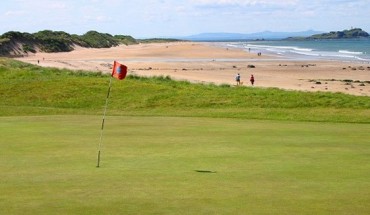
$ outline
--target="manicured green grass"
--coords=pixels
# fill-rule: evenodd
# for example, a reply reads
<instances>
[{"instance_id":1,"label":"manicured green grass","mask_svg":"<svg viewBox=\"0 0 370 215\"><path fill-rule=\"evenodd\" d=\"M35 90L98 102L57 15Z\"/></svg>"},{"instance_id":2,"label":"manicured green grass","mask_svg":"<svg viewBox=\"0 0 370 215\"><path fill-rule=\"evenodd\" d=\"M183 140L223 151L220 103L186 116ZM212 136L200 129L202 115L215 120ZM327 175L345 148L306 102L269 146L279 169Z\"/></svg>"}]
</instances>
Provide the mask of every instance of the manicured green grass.
<instances>
[{"instance_id":1,"label":"manicured green grass","mask_svg":"<svg viewBox=\"0 0 370 215\"><path fill-rule=\"evenodd\" d=\"M99 141L101 117L84 115L64 116L2 117L0 123L1 147L0 208L2 214L179 214L368 214L370 210L370 161L369 124L326 123L225 119L170 117L126 117L116 116L107 118L103 143L101 167L96 169L97 146ZM210 171L216 173L204 173Z\"/></svg>"}]
</instances>

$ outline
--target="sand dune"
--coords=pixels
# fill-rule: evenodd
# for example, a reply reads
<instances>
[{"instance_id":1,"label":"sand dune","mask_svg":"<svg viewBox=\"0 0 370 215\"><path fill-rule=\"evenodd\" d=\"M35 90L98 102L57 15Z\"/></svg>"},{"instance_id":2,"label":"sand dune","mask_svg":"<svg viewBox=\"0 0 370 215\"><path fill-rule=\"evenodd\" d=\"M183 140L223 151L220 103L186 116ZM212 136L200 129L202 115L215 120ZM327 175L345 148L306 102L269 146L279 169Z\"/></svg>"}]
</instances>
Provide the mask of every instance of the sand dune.
<instances>
[{"instance_id":1,"label":"sand dune","mask_svg":"<svg viewBox=\"0 0 370 215\"><path fill-rule=\"evenodd\" d=\"M106 49L90 49L77 47L74 51L66 53L39 53L22 58L18 60L35 64L42 66L94 71L111 72L111 65L115 59L128 66L130 74L150 76L168 75L177 80L188 80L192 82L223 84L230 84L235 85L235 76L239 72L244 86L251 86L248 79L252 73L255 77L255 87L273 87L290 90L339 92L362 96L370 96L370 64L350 63L330 61L298 61L283 59L273 56L261 56L241 50L220 47L210 43L178 42L174 43L164 43L142 44L127 46L122 46ZM344 82L344 80L351 80L354 82ZM247 66L252 65L256 68L251 68Z\"/></svg>"}]
</instances>

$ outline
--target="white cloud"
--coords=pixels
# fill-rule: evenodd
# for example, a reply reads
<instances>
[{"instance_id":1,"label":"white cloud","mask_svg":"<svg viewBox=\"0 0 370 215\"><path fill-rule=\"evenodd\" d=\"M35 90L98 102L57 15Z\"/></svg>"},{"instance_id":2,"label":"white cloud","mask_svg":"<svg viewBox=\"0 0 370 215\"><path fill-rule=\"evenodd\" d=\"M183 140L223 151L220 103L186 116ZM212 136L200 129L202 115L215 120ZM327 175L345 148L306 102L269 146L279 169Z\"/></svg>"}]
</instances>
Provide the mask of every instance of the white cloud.
<instances>
[{"instance_id":1,"label":"white cloud","mask_svg":"<svg viewBox=\"0 0 370 215\"><path fill-rule=\"evenodd\" d=\"M50 4L45 5L46 8L56 10L66 9L67 6L66 5L64 2L60 2L56 1L58 2L50 2Z\"/></svg>"},{"instance_id":2,"label":"white cloud","mask_svg":"<svg viewBox=\"0 0 370 215\"><path fill-rule=\"evenodd\" d=\"M223 5L244 6L248 6L263 5L274 6L278 5L281 6L290 5L294 5L299 1L297 0L194 0L190 1L194 4L201 5Z\"/></svg>"},{"instance_id":3,"label":"white cloud","mask_svg":"<svg viewBox=\"0 0 370 215\"><path fill-rule=\"evenodd\" d=\"M15 16L19 16L25 14L25 11L7 11L6 13L5 11L5 16L9 16L10 17Z\"/></svg>"},{"instance_id":4,"label":"white cloud","mask_svg":"<svg viewBox=\"0 0 370 215\"><path fill-rule=\"evenodd\" d=\"M340 30L352 26L361 27L365 30L370 31L370 25L368 21L370 17L370 0L134 0L15 0L2 0L0 11L0 33L10 30L16 30L33 32L44 29L61 30L72 33L84 33L88 30L94 29L114 34L131 34L135 36L147 36L186 35L207 32L230 32L249 33L266 30L279 31L298 31L310 29L323 30Z\"/></svg>"},{"instance_id":5,"label":"white cloud","mask_svg":"<svg viewBox=\"0 0 370 215\"><path fill-rule=\"evenodd\" d=\"M84 17L84 20L88 22L99 22L97 23L105 22L109 22L113 20L109 17L102 15L94 16L90 16L88 15Z\"/></svg>"}]
</instances>

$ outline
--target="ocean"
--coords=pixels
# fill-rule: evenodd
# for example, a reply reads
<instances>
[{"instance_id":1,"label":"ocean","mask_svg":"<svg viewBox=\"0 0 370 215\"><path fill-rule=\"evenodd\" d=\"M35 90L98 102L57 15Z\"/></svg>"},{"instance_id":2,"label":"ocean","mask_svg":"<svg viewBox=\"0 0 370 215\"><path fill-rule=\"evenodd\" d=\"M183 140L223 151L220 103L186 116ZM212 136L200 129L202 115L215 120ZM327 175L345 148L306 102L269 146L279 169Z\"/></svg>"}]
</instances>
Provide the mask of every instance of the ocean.
<instances>
[{"instance_id":1,"label":"ocean","mask_svg":"<svg viewBox=\"0 0 370 215\"><path fill-rule=\"evenodd\" d=\"M282 40L260 41L229 42L223 44L228 47L241 48L248 52L275 55L290 59L303 60L337 60L347 62L353 62L353 61L366 63L370 63L370 39L354 39L332 40L310 40L298 41Z\"/></svg>"}]
</instances>

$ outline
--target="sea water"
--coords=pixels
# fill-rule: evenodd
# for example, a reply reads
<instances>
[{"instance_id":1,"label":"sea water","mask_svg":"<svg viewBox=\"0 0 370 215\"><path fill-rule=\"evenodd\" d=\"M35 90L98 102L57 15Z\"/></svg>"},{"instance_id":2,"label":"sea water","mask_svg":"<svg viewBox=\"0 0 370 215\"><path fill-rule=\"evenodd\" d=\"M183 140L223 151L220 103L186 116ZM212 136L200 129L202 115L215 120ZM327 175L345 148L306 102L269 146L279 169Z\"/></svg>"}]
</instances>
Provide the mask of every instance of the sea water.
<instances>
[{"instance_id":1,"label":"sea water","mask_svg":"<svg viewBox=\"0 0 370 215\"><path fill-rule=\"evenodd\" d=\"M308 59L309 60L315 59L322 60L356 61L366 63L370 63L370 39L366 38L361 39L352 39L330 40L304 40L300 41L296 40L287 40L255 41L233 42L224 43L229 47L241 48L248 52L275 55L287 58L302 60Z\"/></svg>"}]
</instances>

